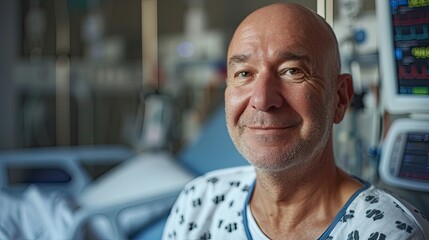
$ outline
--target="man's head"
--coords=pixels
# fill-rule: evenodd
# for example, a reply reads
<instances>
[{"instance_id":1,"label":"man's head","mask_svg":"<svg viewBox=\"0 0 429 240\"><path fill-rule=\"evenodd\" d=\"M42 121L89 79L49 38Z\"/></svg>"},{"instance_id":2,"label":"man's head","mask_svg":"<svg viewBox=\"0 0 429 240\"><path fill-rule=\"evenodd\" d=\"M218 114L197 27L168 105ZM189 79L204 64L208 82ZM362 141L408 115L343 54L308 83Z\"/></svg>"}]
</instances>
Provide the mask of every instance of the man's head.
<instances>
[{"instance_id":1,"label":"man's head","mask_svg":"<svg viewBox=\"0 0 429 240\"><path fill-rule=\"evenodd\" d=\"M232 139L239 151L256 167L263 170L278 171L307 162L327 151L331 151L331 134L332 124L341 121L352 95L351 79L349 75L340 75L340 62L337 43L334 33L327 23L315 13L299 5L293 4L275 4L260 9L249 15L238 27L230 43L227 56L227 88L225 93L227 126Z\"/></svg>"}]
</instances>

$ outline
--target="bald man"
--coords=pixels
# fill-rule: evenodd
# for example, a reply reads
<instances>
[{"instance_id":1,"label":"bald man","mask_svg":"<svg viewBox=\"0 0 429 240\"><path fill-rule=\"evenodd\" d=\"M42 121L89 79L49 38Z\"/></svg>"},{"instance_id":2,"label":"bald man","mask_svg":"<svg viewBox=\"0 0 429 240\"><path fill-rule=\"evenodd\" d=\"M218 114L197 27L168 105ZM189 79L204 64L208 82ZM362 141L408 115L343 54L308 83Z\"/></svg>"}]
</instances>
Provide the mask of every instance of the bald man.
<instances>
[{"instance_id":1,"label":"bald man","mask_svg":"<svg viewBox=\"0 0 429 240\"><path fill-rule=\"evenodd\" d=\"M375 187L369 183L347 174L335 165L332 138L332 126L341 121L353 95L351 75L339 73L341 69L337 41L331 28L323 19L309 9L296 4L274 4L262 8L250 14L237 28L230 43L227 56L227 87L225 92L226 120L229 133L238 150L252 165L215 171L195 179L186 186L173 207L164 231L163 239L367 239L428 239L428 221L410 205Z\"/></svg>"}]
</instances>

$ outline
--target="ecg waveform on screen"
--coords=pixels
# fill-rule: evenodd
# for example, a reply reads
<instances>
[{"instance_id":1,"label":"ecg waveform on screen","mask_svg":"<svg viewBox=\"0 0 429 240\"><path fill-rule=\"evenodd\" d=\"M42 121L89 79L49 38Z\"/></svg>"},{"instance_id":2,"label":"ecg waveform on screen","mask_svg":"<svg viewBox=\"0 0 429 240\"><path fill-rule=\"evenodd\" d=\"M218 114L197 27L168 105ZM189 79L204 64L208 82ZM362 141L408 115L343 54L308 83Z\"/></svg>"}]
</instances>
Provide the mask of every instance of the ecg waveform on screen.
<instances>
[{"instance_id":1,"label":"ecg waveform on screen","mask_svg":"<svg viewBox=\"0 0 429 240\"><path fill-rule=\"evenodd\" d=\"M429 94L429 0L391 0L393 29L395 48L395 54L397 62L397 71L399 83L399 92L409 94Z\"/></svg>"},{"instance_id":2,"label":"ecg waveform on screen","mask_svg":"<svg viewBox=\"0 0 429 240\"><path fill-rule=\"evenodd\" d=\"M395 27L395 41L399 41L420 40L424 40L429 38L429 24L421 24L412 26L411 25L405 26L399 26ZM429 17L427 21L428 23L429 21Z\"/></svg>"},{"instance_id":3,"label":"ecg waveform on screen","mask_svg":"<svg viewBox=\"0 0 429 240\"><path fill-rule=\"evenodd\" d=\"M429 77L428 71L428 67L424 65L419 67L419 69L418 70L418 66L414 64L410 64L407 69L407 67L403 65L399 66L399 70L398 75L399 73L399 78L404 79L428 79Z\"/></svg>"},{"instance_id":4,"label":"ecg waveform on screen","mask_svg":"<svg viewBox=\"0 0 429 240\"><path fill-rule=\"evenodd\" d=\"M411 50L412 56L413 56L418 59L420 59L429 58L429 47L413 47Z\"/></svg>"},{"instance_id":5,"label":"ecg waveform on screen","mask_svg":"<svg viewBox=\"0 0 429 240\"><path fill-rule=\"evenodd\" d=\"M429 21L429 11L424 11L426 12L421 11L411 15L395 14L393 18L393 24L396 26L406 26L411 25L428 23Z\"/></svg>"}]
</instances>

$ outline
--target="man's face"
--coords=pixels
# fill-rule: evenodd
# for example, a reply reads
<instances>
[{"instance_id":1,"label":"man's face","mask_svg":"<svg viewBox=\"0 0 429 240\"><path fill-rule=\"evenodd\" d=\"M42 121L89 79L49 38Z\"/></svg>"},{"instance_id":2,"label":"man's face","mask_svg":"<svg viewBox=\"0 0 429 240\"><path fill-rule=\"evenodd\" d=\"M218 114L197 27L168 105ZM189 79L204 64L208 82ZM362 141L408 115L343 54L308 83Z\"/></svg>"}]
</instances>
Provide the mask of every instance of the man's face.
<instances>
[{"instance_id":1,"label":"man's face","mask_svg":"<svg viewBox=\"0 0 429 240\"><path fill-rule=\"evenodd\" d=\"M325 46L316 44L313 39L292 25L287 29L276 28L255 22L245 25L238 29L232 40L228 53L228 65L227 88L225 92L226 110L226 119L229 132L234 143L243 156L259 169L273 171L279 171L311 159L322 152L330 137L334 111L334 94L332 84L325 69L324 57L320 49Z\"/></svg>"}]
</instances>

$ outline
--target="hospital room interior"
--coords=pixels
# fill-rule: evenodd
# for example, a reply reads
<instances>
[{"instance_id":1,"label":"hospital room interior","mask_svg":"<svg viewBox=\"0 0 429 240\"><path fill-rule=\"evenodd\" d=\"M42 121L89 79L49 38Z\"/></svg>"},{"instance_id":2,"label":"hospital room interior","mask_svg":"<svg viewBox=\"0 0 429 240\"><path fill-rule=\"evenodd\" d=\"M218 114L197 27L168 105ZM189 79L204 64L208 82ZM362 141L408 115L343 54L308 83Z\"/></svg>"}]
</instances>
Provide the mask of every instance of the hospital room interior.
<instances>
[{"instance_id":1,"label":"hospital room interior","mask_svg":"<svg viewBox=\"0 0 429 240\"><path fill-rule=\"evenodd\" d=\"M429 1L397 0L304 0L300 1L246 0L8 0L0 2L0 116L0 212L22 223L21 231L31 233L39 224L52 239L160 239L165 222L173 204L185 184L194 178L213 170L249 164L236 150L229 136L225 122L224 99L227 46L235 28L244 17L257 8L274 2L298 2L320 14L333 28L338 40L342 69L353 76L354 96L343 121L334 127L333 135L336 163L347 172L390 191L407 200L429 217ZM14 216L14 209L22 209L20 215ZM9 223L0 222L3 229Z\"/></svg>"}]
</instances>

